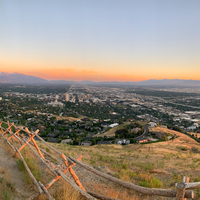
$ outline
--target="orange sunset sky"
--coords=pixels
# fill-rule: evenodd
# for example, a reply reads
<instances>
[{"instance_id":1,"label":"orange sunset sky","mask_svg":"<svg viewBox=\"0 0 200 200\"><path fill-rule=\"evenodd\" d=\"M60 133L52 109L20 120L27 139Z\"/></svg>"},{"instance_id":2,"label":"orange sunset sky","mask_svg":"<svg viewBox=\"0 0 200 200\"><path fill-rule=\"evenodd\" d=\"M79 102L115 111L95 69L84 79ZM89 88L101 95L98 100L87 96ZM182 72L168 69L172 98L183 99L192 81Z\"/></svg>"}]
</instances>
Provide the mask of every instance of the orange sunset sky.
<instances>
[{"instance_id":1,"label":"orange sunset sky","mask_svg":"<svg viewBox=\"0 0 200 200\"><path fill-rule=\"evenodd\" d=\"M12 73L16 72L31 75L50 80L54 79L79 81L83 80L102 81L139 81L151 79L189 79L200 80L200 26L198 26L200 19L200 1L195 1L177 0L173 1L145 0L140 1L132 0L121 1L119 0L107 0L95 1L91 0L81 1L70 1L54 2L45 0L41 1L24 2L16 0L17 1L0 1L0 72L7 72Z\"/></svg>"}]
</instances>

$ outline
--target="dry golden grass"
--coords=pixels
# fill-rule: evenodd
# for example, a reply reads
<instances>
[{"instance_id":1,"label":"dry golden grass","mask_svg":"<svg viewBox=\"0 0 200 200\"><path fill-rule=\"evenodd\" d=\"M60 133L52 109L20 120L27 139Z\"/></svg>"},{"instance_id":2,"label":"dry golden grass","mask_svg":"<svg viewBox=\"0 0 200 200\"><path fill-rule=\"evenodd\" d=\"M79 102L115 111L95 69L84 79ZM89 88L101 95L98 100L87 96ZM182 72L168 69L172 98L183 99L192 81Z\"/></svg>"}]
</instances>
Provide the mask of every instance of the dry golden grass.
<instances>
[{"instance_id":1,"label":"dry golden grass","mask_svg":"<svg viewBox=\"0 0 200 200\"><path fill-rule=\"evenodd\" d=\"M72 186L65 182L61 179L55 185L49 189L49 191L52 197L53 197L57 200L86 200L86 198L84 197L72 187ZM47 195L41 194L43 195L38 195L40 196L36 199L39 200L47 200L49 199L45 196Z\"/></svg>"},{"instance_id":2,"label":"dry golden grass","mask_svg":"<svg viewBox=\"0 0 200 200\"><path fill-rule=\"evenodd\" d=\"M21 152L26 162L37 181L41 181L45 186L50 180L52 180L54 177L31 151L27 145ZM60 179L60 180L50 187L49 191L53 197L57 200L63 200L67 199L72 200L85 200L84 198L68 184ZM13 198L20 195L14 190L20 185L16 184L14 185L9 182L9 175L7 171L1 167L0 168L0 199L5 200L9 200ZM20 177L17 177L24 181L24 186L26 183L26 190L30 191L30 193L29 197L34 193L37 191L22 162L18 154L15 154L16 161L19 169L15 168L15 172L13 171L11 172L15 173L18 169L22 172ZM12 160L11 156L13 152L12 148L6 143L3 144L1 140L1 144L8 154L8 155ZM14 146L19 148L22 145L15 139L11 141ZM39 199L46 199L46 195L40 195ZM20 196L21 197L17 199L25 199Z\"/></svg>"},{"instance_id":3,"label":"dry golden grass","mask_svg":"<svg viewBox=\"0 0 200 200\"><path fill-rule=\"evenodd\" d=\"M196 182L200 181L200 157L199 153L194 153L190 150L195 147L195 148L200 150L200 146L197 142L185 135L177 132L160 127L150 129L153 131L163 131L172 134L176 134L178 138L169 141L147 144L132 144L124 146L118 145L106 145L84 146L72 146L59 143L51 143L52 146L62 152L66 155L76 157L82 154L83 156L83 161L91 165L100 167L99 170L112 175L123 180L139 185L150 187L157 187L171 189L175 189L175 183L182 181L183 176L187 176L190 177L190 182ZM147 199L151 200L155 197L142 196L122 187L117 186L111 182L107 181L85 171L78 171L78 166L75 166L74 169L83 185L87 190L115 198L124 199ZM85 199L78 192L74 191L71 187L59 180L49 190L52 196L56 199L61 200L67 199L72 200ZM42 181L44 185L53 177L47 176L46 175ZM35 159L26 147L24 155ZM42 142L37 142L39 146L46 150L46 146ZM55 154L52 150L48 149L48 151L60 160L59 156ZM45 196L40 196L39 199L45 199ZM42 164L38 166L42 168ZM164 198L156 198L159 199L166 199Z\"/></svg>"},{"instance_id":4,"label":"dry golden grass","mask_svg":"<svg viewBox=\"0 0 200 200\"><path fill-rule=\"evenodd\" d=\"M113 176L115 176L120 179L140 185L145 178L150 181L152 180L159 184L161 188L175 189L175 183L182 181L183 176L187 176L190 177L190 182L196 181L200 181L200 154L191 152L191 148L194 147L200 150L200 145L195 141L186 135L160 127L150 129L153 131L163 131L172 134L176 134L178 138L169 141L147 144L132 144L124 146L118 145L98 145L87 147L89 146L72 146L64 144L50 144L68 156L70 155L76 157L81 154L83 155L83 161L93 166L108 167L104 172L111 171ZM104 184L109 188L110 193L106 193L106 188L102 194L115 198L118 192L113 188L114 194L111 193L113 187L112 183L108 183ZM89 183L85 181L84 176L80 176L80 180L83 181L85 186L87 187ZM125 190L120 191L131 197L129 193ZM44 145L39 141L39 146L44 147ZM96 183L98 188L100 183L97 181ZM124 197L123 199L128 199L128 197ZM136 198L140 199L140 195Z\"/></svg>"},{"instance_id":5,"label":"dry golden grass","mask_svg":"<svg viewBox=\"0 0 200 200\"><path fill-rule=\"evenodd\" d=\"M14 197L17 196L17 193L15 189L15 185L10 180L10 175L8 169L4 168L3 169L0 165L0 199L3 200L9 200Z\"/></svg>"},{"instance_id":6,"label":"dry golden grass","mask_svg":"<svg viewBox=\"0 0 200 200\"><path fill-rule=\"evenodd\" d=\"M125 190L119 186L115 186L104 188L106 187L102 184L101 183L97 184L93 183L93 191L94 191L99 194L110 197L123 200L130 200L134 199L135 200L139 200L139 199L135 193L135 192L130 190L130 191Z\"/></svg>"},{"instance_id":7,"label":"dry golden grass","mask_svg":"<svg viewBox=\"0 0 200 200\"><path fill-rule=\"evenodd\" d=\"M62 116L52 115L52 117L56 117L56 120L68 120L72 122L75 121L82 119L83 117L76 118L72 117L64 117Z\"/></svg>"}]
</instances>

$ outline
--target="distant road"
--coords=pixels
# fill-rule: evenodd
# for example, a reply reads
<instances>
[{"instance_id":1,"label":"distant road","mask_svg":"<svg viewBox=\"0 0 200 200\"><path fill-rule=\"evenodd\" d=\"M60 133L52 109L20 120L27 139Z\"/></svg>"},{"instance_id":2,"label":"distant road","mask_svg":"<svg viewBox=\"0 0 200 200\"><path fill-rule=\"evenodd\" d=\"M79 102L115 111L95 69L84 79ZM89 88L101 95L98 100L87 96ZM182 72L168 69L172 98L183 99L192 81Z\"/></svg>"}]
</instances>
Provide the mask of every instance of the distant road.
<instances>
[{"instance_id":1,"label":"distant road","mask_svg":"<svg viewBox=\"0 0 200 200\"><path fill-rule=\"evenodd\" d=\"M143 125L144 130L143 134L135 138L134 137L134 141L136 139L142 138L140 137L146 136L147 133L148 135L149 131L148 126L147 125Z\"/></svg>"},{"instance_id":2,"label":"distant road","mask_svg":"<svg viewBox=\"0 0 200 200\"><path fill-rule=\"evenodd\" d=\"M193 108L198 109L200 109L200 107L193 106L185 104L181 104L170 102L166 102L164 103L168 103L176 105L184 106Z\"/></svg>"}]
</instances>

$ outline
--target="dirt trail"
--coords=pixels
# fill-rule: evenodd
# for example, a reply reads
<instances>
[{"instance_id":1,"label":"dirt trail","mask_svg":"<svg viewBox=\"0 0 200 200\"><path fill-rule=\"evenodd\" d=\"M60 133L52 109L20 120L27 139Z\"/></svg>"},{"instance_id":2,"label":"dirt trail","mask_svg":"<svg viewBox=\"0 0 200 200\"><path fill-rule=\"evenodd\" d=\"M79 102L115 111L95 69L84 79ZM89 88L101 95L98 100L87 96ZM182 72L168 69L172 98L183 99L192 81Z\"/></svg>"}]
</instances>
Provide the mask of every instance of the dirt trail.
<instances>
[{"instance_id":1,"label":"dirt trail","mask_svg":"<svg viewBox=\"0 0 200 200\"><path fill-rule=\"evenodd\" d=\"M0 137L0 168L8 172L9 176L9 181L14 184L14 187L16 191L17 195L15 199L13 200L22 200L26 199L31 196L34 192L35 191L31 191L23 180L21 171L18 168L17 163L15 158L11 157L11 153L9 150L5 150L10 147L6 145L3 141L2 137Z\"/></svg>"}]
</instances>

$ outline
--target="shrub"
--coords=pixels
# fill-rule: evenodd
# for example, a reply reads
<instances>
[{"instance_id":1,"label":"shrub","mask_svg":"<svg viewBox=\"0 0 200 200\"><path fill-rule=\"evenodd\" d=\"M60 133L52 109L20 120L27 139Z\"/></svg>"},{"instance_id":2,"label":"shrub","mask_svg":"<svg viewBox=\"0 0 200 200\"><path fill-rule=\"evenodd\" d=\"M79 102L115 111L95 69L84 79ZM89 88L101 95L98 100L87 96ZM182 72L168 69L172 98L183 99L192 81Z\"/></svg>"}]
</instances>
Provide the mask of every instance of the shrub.
<instances>
[{"instance_id":1,"label":"shrub","mask_svg":"<svg viewBox=\"0 0 200 200\"><path fill-rule=\"evenodd\" d=\"M198 176L194 178L193 181L196 182L200 182L200 176ZM199 192L200 192L200 191L199 190ZM200 197L200 196L199 195L199 197Z\"/></svg>"},{"instance_id":2,"label":"shrub","mask_svg":"<svg viewBox=\"0 0 200 200\"><path fill-rule=\"evenodd\" d=\"M131 155L135 158L139 158L139 156L140 155L136 154Z\"/></svg>"},{"instance_id":3,"label":"shrub","mask_svg":"<svg viewBox=\"0 0 200 200\"><path fill-rule=\"evenodd\" d=\"M187 148L183 146L177 146L176 148L183 151L187 151Z\"/></svg>"},{"instance_id":4,"label":"shrub","mask_svg":"<svg viewBox=\"0 0 200 200\"><path fill-rule=\"evenodd\" d=\"M127 167L127 163L122 163L121 165L120 163L120 168L126 170L127 170L128 166Z\"/></svg>"},{"instance_id":5,"label":"shrub","mask_svg":"<svg viewBox=\"0 0 200 200\"><path fill-rule=\"evenodd\" d=\"M0 199L2 200L6 200L15 199L15 196L13 193L15 191L14 186L14 184L9 181L4 177L4 176L0 178ZM14 198L12 198L13 196Z\"/></svg>"},{"instance_id":6,"label":"shrub","mask_svg":"<svg viewBox=\"0 0 200 200\"><path fill-rule=\"evenodd\" d=\"M196 189L196 197L199 198L200 198L200 188Z\"/></svg>"},{"instance_id":7,"label":"shrub","mask_svg":"<svg viewBox=\"0 0 200 200\"><path fill-rule=\"evenodd\" d=\"M150 162L146 162L148 163L139 163L139 167L145 171L150 171L154 169L155 168L155 164Z\"/></svg>"},{"instance_id":8,"label":"shrub","mask_svg":"<svg viewBox=\"0 0 200 200\"><path fill-rule=\"evenodd\" d=\"M140 181L139 185L143 187L149 187L149 182L146 178L145 180Z\"/></svg>"},{"instance_id":9,"label":"shrub","mask_svg":"<svg viewBox=\"0 0 200 200\"><path fill-rule=\"evenodd\" d=\"M91 160L89 163L91 165L93 165L97 162L95 160Z\"/></svg>"},{"instance_id":10,"label":"shrub","mask_svg":"<svg viewBox=\"0 0 200 200\"><path fill-rule=\"evenodd\" d=\"M199 149L195 147L192 147L190 151L192 153L200 153Z\"/></svg>"},{"instance_id":11,"label":"shrub","mask_svg":"<svg viewBox=\"0 0 200 200\"><path fill-rule=\"evenodd\" d=\"M170 160L171 157L170 154L166 153L165 152L164 157L163 159Z\"/></svg>"},{"instance_id":12,"label":"shrub","mask_svg":"<svg viewBox=\"0 0 200 200\"><path fill-rule=\"evenodd\" d=\"M164 166L164 161L160 161L162 162L157 163L157 168L163 168Z\"/></svg>"},{"instance_id":13,"label":"shrub","mask_svg":"<svg viewBox=\"0 0 200 200\"><path fill-rule=\"evenodd\" d=\"M50 152L50 148L48 147L46 147L46 151L49 152Z\"/></svg>"},{"instance_id":14,"label":"shrub","mask_svg":"<svg viewBox=\"0 0 200 200\"><path fill-rule=\"evenodd\" d=\"M150 181L148 178L142 179L139 183L140 186L152 188L161 188L162 184L161 180L156 178L153 176L151 176Z\"/></svg>"},{"instance_id":15,"label":"shrub","mask_svg":"<svg viewBox=\"0 0 200 200\"><path fill-rule=\"evenodd\" d=\"M133 178L137 176L134 172L129 171L127 172L129 176L129 178Z\"/></svg>"},{"instance_id":16,"label":"shrub","mask_svg":"<svg viewBox=\"0 0 200 200\"><path fill-rule=\"evenodd\" d=\"M200 160L200 158L193 158L192 161L195 162L199 162Z\"/></svg>"},{"instance_id":17,"label":"shrub","mask_svg":"<svg viewBox=\"0 0 200 200\"><path fill-rule=\"evenodd\" d=\"M150 155L148 153L146 156L145 154L145 158L150 158Z\"/></svg>"}]
</instances>

